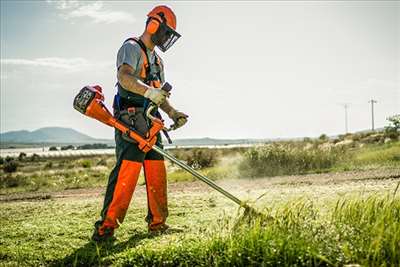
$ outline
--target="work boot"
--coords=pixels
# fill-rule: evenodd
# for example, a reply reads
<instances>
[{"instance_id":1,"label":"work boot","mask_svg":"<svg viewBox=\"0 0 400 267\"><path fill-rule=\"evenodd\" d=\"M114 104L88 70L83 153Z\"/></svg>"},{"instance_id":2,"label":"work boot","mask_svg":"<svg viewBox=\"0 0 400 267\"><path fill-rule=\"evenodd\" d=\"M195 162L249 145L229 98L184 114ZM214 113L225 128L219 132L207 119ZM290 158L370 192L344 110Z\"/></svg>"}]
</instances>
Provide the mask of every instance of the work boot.
<instances>
[{"instance_id":1,"label":"work boot","mask_svg":"<svg viewBox=\"0 0 400 267\"><path fill-rule=\"evenodd\" d=\"M111 242L115 240L114 233L114 229L112 228L103 228L101 227L101 223L97 222L95 224L95 228L92 237L91 236L92 241L99 243L107 242Z\"/></svg>"},{"instance_id":2,"label":"work boot","mask_svg":"<svg viewBox=\"0 0 400 267\"><path fill-rule=\"evenodd\" d=\"M169 228L170 227L166 224L158 224L160 225L153 226L149 226L148 229L149 234L155 235L160 234L162 234L166 232Z\"/></svg>"}]
</instances>

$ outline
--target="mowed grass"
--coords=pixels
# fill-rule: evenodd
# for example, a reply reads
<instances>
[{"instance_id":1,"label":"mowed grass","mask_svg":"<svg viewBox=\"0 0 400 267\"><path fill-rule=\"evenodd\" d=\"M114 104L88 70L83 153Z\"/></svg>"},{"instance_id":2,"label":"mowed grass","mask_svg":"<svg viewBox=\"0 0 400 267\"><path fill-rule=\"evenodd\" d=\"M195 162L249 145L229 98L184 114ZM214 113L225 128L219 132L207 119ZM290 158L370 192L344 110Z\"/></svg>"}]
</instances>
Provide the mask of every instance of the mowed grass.
<instances>
[{"instance_id":1,"label":"mowed grass","mask_svg":"<svg viewBox=\"0 0 400 267\"><path fill-rule=\"evenodd\" d=\"M170 187L169 200L170 214L168 222L173 228L168 234L153 236L148 234L144 220L146 212L146 197L143 188L139 186L124 223L116 232L117 242L98 246L89 241L93 224L101 208L102 196L96 195L83 198L79 196L41 201L0 202L2 213L0 221L0 257L2 265L19 266L29 265L78 266L100 265L131 266L267 266L338 266L346 264L358 264L370 266L400 266L400 198L398 192L399 179L350 180L305 184L295 184L284 178L282 182L271 185L269 179L221 181L222 185L275 219L266 222L254 217L249 223L241 219L241 213L234 204L201 184L195 183L184 183Z\"/></svg>"}]
</instances>

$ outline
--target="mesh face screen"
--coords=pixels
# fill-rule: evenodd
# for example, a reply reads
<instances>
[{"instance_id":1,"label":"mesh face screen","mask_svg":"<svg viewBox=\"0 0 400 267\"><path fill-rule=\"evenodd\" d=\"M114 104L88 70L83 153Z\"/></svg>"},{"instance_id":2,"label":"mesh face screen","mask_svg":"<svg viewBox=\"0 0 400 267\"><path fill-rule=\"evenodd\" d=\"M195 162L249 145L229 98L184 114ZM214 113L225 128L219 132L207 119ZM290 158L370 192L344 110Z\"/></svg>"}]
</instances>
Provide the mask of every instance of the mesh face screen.
<instances>
[{"instance_id":1,"label":"mesh face screen","mask_svg":"<svg viewBox=\"0 0 400 267\"><path fill-rule=\"evenodd\" d=\"M181 36L172 35L163 43L162 47L163 45L164 50L160 48L164 52L168 50L179 38Z\"/></svg>"},{"instance_id":2,"label":"mesh face screen","mask_svg":"<svg viewBox=\"0 0 400 267\"><path fill-rule=\"evenodd\" d=\"M160 48L160 50L164 52L168 50L181 36L181 35L174 30L163 23L164 24L161 24L158 30L153 36L153 40L156 45Z\"/></svg>"}]
</instances>

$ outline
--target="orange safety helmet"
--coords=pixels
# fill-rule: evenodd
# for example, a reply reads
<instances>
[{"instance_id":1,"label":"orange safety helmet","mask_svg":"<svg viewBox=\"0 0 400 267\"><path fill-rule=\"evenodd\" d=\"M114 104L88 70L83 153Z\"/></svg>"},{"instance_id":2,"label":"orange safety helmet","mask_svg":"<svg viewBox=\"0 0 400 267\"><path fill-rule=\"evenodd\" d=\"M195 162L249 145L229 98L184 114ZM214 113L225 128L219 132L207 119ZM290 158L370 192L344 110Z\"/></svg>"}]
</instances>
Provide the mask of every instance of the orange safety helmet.
<instances>
[{"instance_id":1,"label":"orange safety helmet","mask_svg":"<svg viewBox=\"0 0 400 267\"><path fill-rule=\"evenodd\" d=\"M173 29L176 30L176 17L174 13L169 7L164 5L159 5L161 6L157 6L154 8L147 14L148 18L154 18L154 20L151 20L149 24L148 22L147 29L149 33L154 34L157 30L160 24L163 20L163 18L158 14L160 13L164 14L165 20L166 20L166 24Z\"/></svg>"},{"instance_id":2,"label":"orange safety helmet","mask_svg":"<svg viewBox=\"0 0 400 267\"><path fill-rule=\"evenodd\" d=\"M152 9L148 14L148 18L146 24L146 31L153 36L151 38L155 45L156 45L164 52L170 48L181 36L180 34L176 32L176 17L173 11L168 7L164 5L160 5Z\"/></svg>"}]
</instances>

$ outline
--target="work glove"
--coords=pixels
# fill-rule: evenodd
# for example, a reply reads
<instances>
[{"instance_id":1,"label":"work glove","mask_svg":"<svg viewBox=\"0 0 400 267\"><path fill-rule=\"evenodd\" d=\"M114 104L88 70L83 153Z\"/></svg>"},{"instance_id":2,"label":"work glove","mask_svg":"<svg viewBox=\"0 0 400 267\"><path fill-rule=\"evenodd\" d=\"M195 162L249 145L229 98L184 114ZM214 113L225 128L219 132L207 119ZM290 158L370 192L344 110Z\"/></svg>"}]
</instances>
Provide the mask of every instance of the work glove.
<instances>
[{"instance_id":1,"label":"work glove","mask_svg":"<svg viewBox=\"0 0 400 267\"><path fill-rule=\"evenodd\" d=\"M158 106L162 104L166 99L169 95L169 93L163 90L158 89L156 88L152 88L150 87L145 91L144 96L145 97L149 99Z\"/></svg>"},{"instance_id":2,"label":"work glove","mask_svg":"<svg viewBox=\"0 0 400 267\"><path fill-rule=\"evenodd\" d=\"M174 122L174 129L175 129L182 127L185 123L186 125L187 119L189 116L184 113L173 109L172 111L168 113L168 115Z\"/></svg>"}]
</instances>

